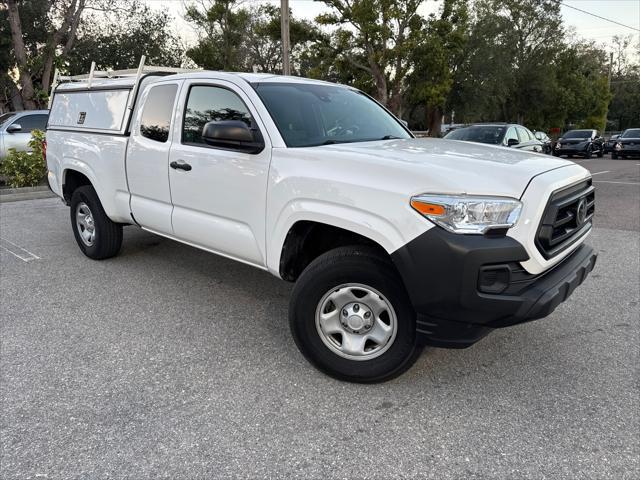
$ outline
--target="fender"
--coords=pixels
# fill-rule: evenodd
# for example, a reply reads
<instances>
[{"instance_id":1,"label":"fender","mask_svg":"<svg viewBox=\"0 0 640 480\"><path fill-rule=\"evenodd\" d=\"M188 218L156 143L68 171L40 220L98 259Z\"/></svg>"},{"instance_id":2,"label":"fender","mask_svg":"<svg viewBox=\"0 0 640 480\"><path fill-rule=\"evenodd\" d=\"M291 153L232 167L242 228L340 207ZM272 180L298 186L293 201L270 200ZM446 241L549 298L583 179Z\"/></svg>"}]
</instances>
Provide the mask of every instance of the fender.
<instances>
[{"instance_id":1,"label":"fender","mask_svg":"<svg viewBox=\"0 0 640 480\"><path fill-rule=\"evenodd\" d=\"M433 226L427 222L412 222L412 226L419 226L419 228L408 228L406 232L401 232L399 228L387 219L372 212L348 206L312 199L297 199L289 202L281 211L276 222L267 238L267 269L276 276L280 278L280 260L286 236L294 224L300 221L310 221L328 225L348 230L363 236L378 244L390 254Z\"/></svg>"}]
</instances>

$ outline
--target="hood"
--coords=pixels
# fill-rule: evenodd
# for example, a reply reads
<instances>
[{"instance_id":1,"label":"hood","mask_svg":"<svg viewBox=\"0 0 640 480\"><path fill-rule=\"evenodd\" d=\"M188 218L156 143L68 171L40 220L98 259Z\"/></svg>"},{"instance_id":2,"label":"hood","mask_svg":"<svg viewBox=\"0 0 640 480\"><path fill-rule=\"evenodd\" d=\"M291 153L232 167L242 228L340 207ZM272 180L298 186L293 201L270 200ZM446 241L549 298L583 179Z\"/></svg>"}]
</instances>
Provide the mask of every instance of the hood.
<instances>
[{"instance_id":1,"label":"hood","mask_svg":"<svg viewBox=\"0 0 640 480\"><path fill-rule=\"evenodd\" d=\"M575 165L573 162L546 155L503 147L452 140L424 138L366 142L329 145L304 149L306 155L312 155L319 159L334 159L336 168L344 172L340 162L347 162L360 172L366 172L378 178L386 178L390 188L396 185L409 193L435 193L493 195L519 198L532 178L542 173L559 168Z\"/></svg>"}]
</instances>

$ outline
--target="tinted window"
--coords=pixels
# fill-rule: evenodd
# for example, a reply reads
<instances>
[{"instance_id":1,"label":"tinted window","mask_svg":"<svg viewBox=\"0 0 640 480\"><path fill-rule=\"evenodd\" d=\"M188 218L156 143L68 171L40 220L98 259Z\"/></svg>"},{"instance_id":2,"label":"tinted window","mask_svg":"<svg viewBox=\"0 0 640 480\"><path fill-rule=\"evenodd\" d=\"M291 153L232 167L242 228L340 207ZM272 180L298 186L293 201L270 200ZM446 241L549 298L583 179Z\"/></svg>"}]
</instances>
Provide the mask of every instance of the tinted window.
<instances>
[{"instance_id":1,"label":"tinted window","mask_svg":"<svg viewBox=\"0 0 640 480\"><path fill-rule=\"evenodd\" d=\"M26 115L19 118L15 120L14 124L19 124L22 128L21 133L28 133L35 129L45 131L47 122L48 115L44 114L35 114L33 115Z\"/></svg>"},{"instance_id":2,"label":"tinted window","mask_svg":"<svg viewBox=\"0 0 640 480\"><path fill-rule=\"evenodd\" d=\"M145 102L140 124L140 132L143 136L159 142L167 142L169 135L169 131L174 102L177 90L177 85L173 84L169 85L161 85L152 87Z\"/></svg>"},{"instance_id":3,"label":"tinted window","mask_svg":"<svg viewBox=\"0 0 640 480\"><path fill-rule=\"evenodd\" d=\"M205 124L212 121L235 120L243 121L247 126L252 127L252 117L243 101L233 92L222 87L206 86L193 86L190 90L187 103L182 134L182 143L206 144L202 138L202 132Z\"/></svg>"},{"instance_id":4,"label":"tinted window","mask_svg":"<svg viewBox=\"0 0 640 480\"><path fill-rule=\"evenodd\" d=\"M523 127L516 127L519 138L519 142L527 142L531 140L532 140L532 138L527 129Z\"/></svg>"},{"instance_id":5,"label":"tinted window","mask_svg":"<svg viewBox=\"0 0 640 480\"><path fill-rule=\"evenodd\" d=\"M410 134L398 121L379 105L364 94L355 90L333 85L281 83L262 83L254 86L277 126L288 147L310 147L324 144L360 142L396 138L411 138Z\"/></svg>"},{"instance_id":6,"label":"tinted window","mask_svg":"<svg viewBox=\"0 0 640 480\"><path fill-rule=\"evenodd\" d=\"M568 139L586 139L591 138L593 131L591 130L574 130L567 132L563 137L563 138Z\"/></svg>"},{"instance_id":7,"label":"tinted window","mask_svg":"<svg viewBox=\"0 0 640 480\"><path fill-rule=\"evenodd\" d=\"M451 140L459 140L483 143L492 144L500 144L504 136L506 130L506 126L471 126L455 130L447 134L444 138Z\"/></svg>"},{"instance_id":8,"label":"tinted window","mask_svg":"<svg viewBox=\"0 0 640 480\"><path fill-rule=\"evenodd\" d=\"M640 138L640 129L628 129L620 136L623 138Z\"/></svg>"}]
</instances>

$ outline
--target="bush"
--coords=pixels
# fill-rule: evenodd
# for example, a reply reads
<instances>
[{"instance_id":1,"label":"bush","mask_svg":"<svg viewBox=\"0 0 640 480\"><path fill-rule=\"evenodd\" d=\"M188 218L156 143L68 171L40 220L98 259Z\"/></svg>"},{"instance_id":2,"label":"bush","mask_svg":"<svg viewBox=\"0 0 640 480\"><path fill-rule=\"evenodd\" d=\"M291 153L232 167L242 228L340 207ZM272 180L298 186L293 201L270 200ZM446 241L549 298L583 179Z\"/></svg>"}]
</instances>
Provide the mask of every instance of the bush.
<instances>
[{"instance_id":1,"label":"bush","mask_svg":"<svg viewBox=\"0 0 640 480\"><path fill-rule=\"evenodd\" d=\"M47 169L43 153L43 144L45 136L44 132L34 129L31 133L32 137L29 143L31 152L17 151L13 148L9 149L8 154L0 164L0 174L6 177L9 186L14 188L32 186L36 186L44 180L47 172Z\"/></svg>"}]
</instances>

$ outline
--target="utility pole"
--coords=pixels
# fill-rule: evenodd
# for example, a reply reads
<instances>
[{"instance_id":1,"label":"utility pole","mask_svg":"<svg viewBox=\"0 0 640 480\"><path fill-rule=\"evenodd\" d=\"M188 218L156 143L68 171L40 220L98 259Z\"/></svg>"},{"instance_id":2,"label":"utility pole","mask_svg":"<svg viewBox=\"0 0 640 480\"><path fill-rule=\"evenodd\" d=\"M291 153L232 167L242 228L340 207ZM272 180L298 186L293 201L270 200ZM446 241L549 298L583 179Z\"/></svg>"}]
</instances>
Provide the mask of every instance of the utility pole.
<instances>
[{"instance_id":1,"label":"utility pole","mask_svg":"<svg viewBox=\"0 0 640 480\"><path fill-rule=\"evenodd\" d=\"M291 75L290 58L290 47L289 24L289 0L281 0L281 28L282 46L283 62L282 60L283 68L283 75Z\"/></svg>"}]
</instances>

